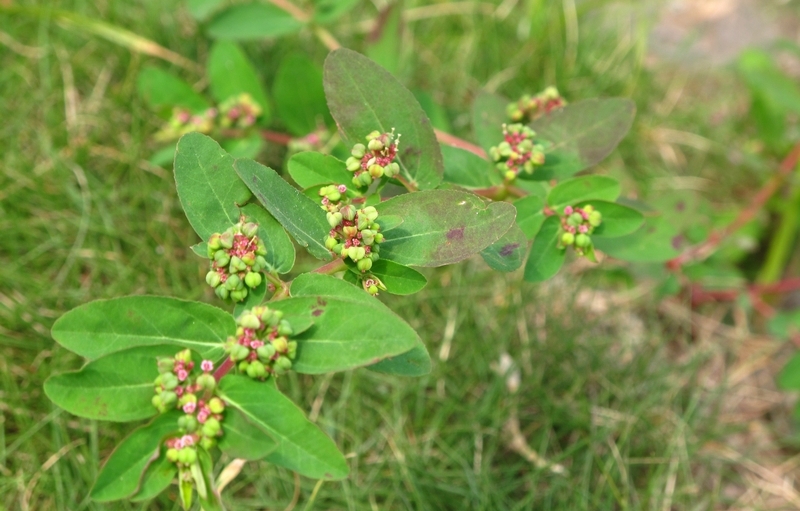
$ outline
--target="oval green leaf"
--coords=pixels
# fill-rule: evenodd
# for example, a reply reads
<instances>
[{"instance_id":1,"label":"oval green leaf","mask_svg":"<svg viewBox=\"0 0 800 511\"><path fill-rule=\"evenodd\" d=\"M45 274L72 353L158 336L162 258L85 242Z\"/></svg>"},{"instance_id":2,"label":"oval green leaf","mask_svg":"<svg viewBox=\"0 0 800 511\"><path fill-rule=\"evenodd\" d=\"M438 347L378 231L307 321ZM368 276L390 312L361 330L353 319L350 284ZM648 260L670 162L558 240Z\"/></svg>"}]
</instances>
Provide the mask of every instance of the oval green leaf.
<instances>
[{"instance_id":1,"label":"oval green leaf","mask_svg":"<svg viewBox=\"0 0 800 511\"><path fill-rule=\"evenodd\" d=\"M218 444L221 451L234 458L240 458L252 461L264 458L278 447L278 443L272 435L260 425L248 419L240 410L233 408L227 408L223 423L223 434L220 438Z\"/></svg>"},{"instance_id":2,"label":"oval green leaf","mask_svg":"<svg viewBox=\"0 0 800 511\"><path fill-rule=\"evenodd\" d=\"M528 196L518 200L513 203L517 211L517 215L516 222L528 239L534 239L546 217L544 213L544 199L537 196Z\"/></svg>"},{"instance_id":3,"label":"oval green leaf","mask_svg":"<svg viewBox=\"0 0 800 511\"><path fill-rule=\"evenodd\" d=\"M194 112L200 112L210 107L208 101L183 80L167 72L153 66L146 66L140 72L137 79L137 87L139 94L149 106L155 110L164 110L168 111L173 107L180 107L188 109Z\"/></svg>"},{"instance_id":4,"label":"oval green leaf","mask_svg":"<svg viewBox=\"0 0 800 511\"><path fill-rule=\"evenodd\" d=\"M157 357L174 355L177 351L175 347L162 345L139 347L114 353L90 362L79 370L51 376L45 383L44 388L46 394L53 402L70 413L81 417L118 422L123 422L144 419L154 415L158 412L151 404L154 382L159 373L157 369Z\"/></svg>"},{"instance_id":5,"label":"oval green leaf","mask_svg":"<svg viewBox=\"0 0 800 511\"><path fill-rule=\"evenodd\" d=\"M503 139L502 124L509 122L506 112L506 108L509 101L501 96L490 93L484 91L480 91L474 101L472 107L472 123L475 136L480 146L489 154L490 148L499 144Z\"/></svg>"},{"instance_id":6,"label":"oval green leaf","mask_svg":"<svg viewBox=\"0 0 800 511\"><path fill-rule=\"evenodd\" d=\"M638 230L644 224L644 217L642 213L632 208L617 203L597 200L591 200L578 205L583 206L590 204L598 211L602 214L602 224L596 228L592 235L592 239L601 237L610 238L614 238L628 235Z\"/></svg>"},{"instance_id":7,"label":"oval green leaf","mask_svg":"<svg viewBox=\"0 0 800 511\"><path fill-rule=\"evenodd\" d=\"M310 313L314 322L313 326L304 332L292 338L298 342L297 356L292 369L300 373L319 374L350 369L376 363L388 357L399 355L413 348L419 339L415 331L399 317L387 311L385 306L371 297L371 303L359 298L350 298L326 296L296 296L270 304L274 308L283 311L287 318Z\"/></svg>"},{"instance_id":8,"label":"oval green leaf","mask_svg":"<svg viewBox=\"0 0 800 511\"><path fill-rule=\"evenodd\" d=\"M558 236L561 228L559 217L550 215L544 222L539 232L535 238L524 271L524 280L528 282L542 282L557 274L564 262L566 250L558 246Z\"/></svg>"},{"instance_id":9,"label":"oval green leaf","mask_svg":"<svg viewBox=\"0 0 800 511\"><path fill-rule=\"evenodd\" d=\"M305 25L286 11L268 3L251 3L246 4L235 5L223 11L212 20L208 26L207 31L210 36L217 39L236 40L240 41L273 38L297 32Z\"/></svg>"},{"instance_id":10,"label":"oval green leaf","mask_svg":"<svg viewBox=\"0 0 800 511\"><path fill-rule=\"evenodd\" d=\"M268 100L254 67L240 47L235 43L228 41L217 41L211 49L207 65L207 72L211 94L219 103L245 92L250 95L254 101L260 105L263 111L260 123L268 123L270 115Z\"/></svg>"},{"instance_id":11,"label":"oval green leaf","mask_svg":"<svg viewBox=\"0 0 800 511\"><path fill-rule=\"evenodd\" d=\"M322 125L332 125L332 118L327 106L323 84L323 76L322 69L311 59L300 53L293 53L284 58L278 68L272 90L277 111L281 120L292 134L299 136L307 135Z\"/></svg>"},{"instance_id":12,"label":"oval green leaf","mask_svg":"<svg viewBox=\"0 0 800 511\"><path fill-rule=\"evenodd\" d=\"M321 185L338 184L350 185L354 175L347 171L345 163L335 157L316 152L307 151L295 154L288 161L287 168L290 175L300 188L304 189Z\"/></svg>"},{"instance_id":13,"label":"oval green leaf","mask_svg":"<svg viewBox=\"0 0 800 511\"><path fill-rule=\"evenodd\" d=\"M138 491L131 497L131 501L135 502L147 500L153 498L169 487L178 474L177 465L166 458L164 449L162 449L157 459L149 464L142 475Z\"/></svg>"},{"instance_id":14,"label":"oval green leaf","mask_svg":"<svg viewBox=\"0 0 800 511\"><path fill-rule=\"evenodd\" d=\"M264 242L267 249L267 254L265 258L270 267L279 273L284 274L290 272L294 265L296 256L294 245L286 231L276 219L262 207L256 204L249 204L241 208L242 213L253 219L259 226L259 230L258 235Z\"/></svg>"},{"instance_id":15,"label":"oval green leaf","mask_svg":"<svg viewBox=\"0 0 800 511\"><path fill-rule=\"evenodd\" d=\"M330 230L325 214L321 207L289 184L273 170L254 161L240 158L234 165L235 170L259 201L269 212L292 236L300 245L306 248L313 256L323 260L330 260L332 256L329 250L323 244Z\"/></svg>"},{"instance_id":16,"label":"oval green leaf","mask_svg":"<svg viewBox=\"0 0 800 511\"><path fill-rule=\"evenodd\" d=\"M680 235L678 228L669 221L661 217L646 218L644 225L639 229L630 235L614 238L608 238L600 236L592 238L595 248L614 258L635 262L660 262L667 261L677 256L679 252L675 247L675 242L679 240Z\"/></svg>"},{"instance_id":17,"label":"oval green leaf","mask_svg":"<svg viewBox=\"0 0 800 511\"><path fill-rule=\"evenodd\" d=\"M112 453L102 468L90 493L93 500L100 502L104 502L122 499L131 495L138 489L142 473L149 464L157 460L161 443L165 436L177 432L177 420L180 414L175 411L161 415L148 424L137 428L120 443Z\"/></svg>"},{"instance_id":18,"label":"oval green leaf","mask_svg":"<svg viewBox=\"0 0 800 511\"><path fill-rule=\"evenodd\" d=\"M468 188L488 188L503 183L499 174L489 162L469 151L448 145L441 145L444 164L444 181Z\"/></svg>"},{"instance_id":19,"label":"oval green leaf","mask_svg":"<svg viewBox=\"0 0 800 511\"><path fill-rule=\"evenodd\" d=\"M528 240L525 234L515 222L502 238L480 252L482 257L489 267L497 271L506 272L510 272L514 271L520 267L524 261L528 246Z\"/></svg>"},{"instance_id":20,"label":"oval green leaf","mask_svg":"<svg viewBox=\"0 0 800 511\"><path fill-rule=\"evenodd\" d=\"M229 405L239 410L252 422L258 425L271 434L278 443L278 448L267 456L267 461L288 468L308 477L316 479L343 479L349 472L349 468L344 458L330 438L306 418L302 411L290 400L271 385L265 385L243 376L229 375L220 381L220 394Z\"/></svg>"},{"instance_id":21,"label":"oval green leaf","mask_svg":"<svg viewBox=\"0 0 800 511\"><path fill-rule=\"evenodd\" d=\"M595 98L572 103L532 122L529 126L537 133L537 138L545 142L545 162L543 166L536 169L530 178L538 180L564 179L601 161L611 153L628 132L635 116L635 104L628 98Z\"/></svg>"},{"instance_id":22,"label":"oval green leaf","mask_svg":"<svg viewBox=\"0 0 800 511\"><path fill-rule=\"evenodd\" d=\"M547 204L559 214L563 214L563 209L567 206L575 206L581 202L594 200L613 201L617 199L621 192L621 186L616 179L604 176L592 175L569 179L560 183L551 190L547 197Z\"/></svg>"},{"instance_id":23,"label":"oval green leaf","mask_svg":"<svg viewBox=\"0 0 800 511\"><path fill-rule=\"evenodd\" d=\"M180 201L189 222L200 237L206 241L213 233L220 233L238 222L240 213L238 205L245 203L251 195L247 187L239 178L233 168L234 158L222 149L219 144L209 137L199 133L191 133L182 137L178 142L175 159L174 170L177 190Z\"/></svg>"},{"instance_id":24,"label":"oval green leaf","mask_svg":"<svg viewBox=\"0 0 800 511\"><path fill-rule=\"evenodd\" d=\"M385 259L380 259L373 264L369 272L379 278L385 285L388 293L398 295L407 295L415 293L423 289L427 283L425 276L413 269Z\"/></svg>"},{"instance_id":25,"label":"oval green leaf","mask_svg":"<svg viewBox=\"0 0 800 511\"><path fill-rule=\"evenodd\" d=\"M392 215L404 218L402 225L385 234L385 239L381 246L381 256L403 265L432 267L455 263L481 251L502 237L513 224L516 212L512 205L504 202L486 203L476 195L458 190L433 190L402 195L383 202L375 207L381 215ZM378 223L382 222L379 215Z\"/></svg>"},{"instance_id":26,"label":"oval green leaf","mask_svg":"<svg viewBox=\"0 0 800 511\"><path fill-rule=\"evenodd\" d=\"M222 346L229 335L235 331L235 323L230 314L211 305L168 297L146 296L132 296L106 300L99 300L82 305L66 313L55 322L51 332L54 339L65 348L89 359L94 359L104 355L137 346L170 345L192 349L205 358L216 359L223 355L224 350Z\"/></svg>"},{"instance_id":27,"label":"oval green leaf","mask_svg":"<svg viewBox=\"0 0 800 511\"><path fill-rule=\"evenodd\" d=\"M796 390L800 389L800 352L794 354L778 375L777 382L779 387L784 390Z\"/></svg>"},{"instance_id":28,"label":"oval green leaf","mask_svg":"<svg viewBox=\"0 0 800 511\"><path fill-rule=\"evenodd\" d=\"M431 361L430 356L424 344L420 341L415 347L407 352L397 356L391 357L376 364L367 366L367 369L384 374L401 376L414 377L423 376L430 373L431 369Z\"/></svg>"},{"instance_id":29,"label":"oval green leaf","mask_svg":"<svg viewBox=\"0 0 800 511\"><path fill-rule=\"evenodd\" d=\"M393 129L401 135L397 160L401 168L401 175L420 190L434 189L442 181L443 163L439 145L428 118L411 92L384 69L367 58L351 50L341 48L330 53L324 62L324 87L329 107L343 137L348 144L365 143L365 137L374 130L389 132Z\"/></svg>"}]
</instances>

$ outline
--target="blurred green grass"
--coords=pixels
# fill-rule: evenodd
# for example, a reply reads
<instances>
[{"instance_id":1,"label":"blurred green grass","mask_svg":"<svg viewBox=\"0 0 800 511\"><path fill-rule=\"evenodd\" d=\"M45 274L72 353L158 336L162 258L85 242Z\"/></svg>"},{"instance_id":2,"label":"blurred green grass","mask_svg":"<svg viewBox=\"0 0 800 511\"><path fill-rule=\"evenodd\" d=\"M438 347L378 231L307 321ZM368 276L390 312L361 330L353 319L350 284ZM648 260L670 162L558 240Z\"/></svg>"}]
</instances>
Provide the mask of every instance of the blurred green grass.
<instances>
[{"instance_id":1,"label":"blurred green grass","mask_svg":"<svg viewBox=\"0 0 800 511\"><path fill-rule=\"evenodd\" d=\"M602 285L573 272L544 287L521 284L519 275L501 276L484 272L480 260L430 273L430 286L417 297L385 299L421 333L435 361L432 375L418 379L391 378L361 371L314 378L291 375L281 387L312 414L348 456L353 472L347 481L322 485L314 509L465 509L480 510L713 509L724 505L723 484L742 481L730 466L701 452L702 446L727 432L715 419L721 396L698 385L695 375L710 353L690 344L690 332L659 317L651 296L600 317L574 304L579 285ZM159 123L135 94L135 77L143 64L168 65L42 18L0 15L0 148L0 379L0 509L177 509L175 490L146 505L93 503L86 497L102 460L131 427L73 418L50 404L41 389L49 374L78 367L81 361L52 342L48 330L58 315L85 301L129 294L151 293L212 301L202 283L203 263L186 248L197 241L180 209L170 172L145 163L156 147L151 138ZM698 76L674 64L645 67L652 2L529 1L493 3L509 10L507 16L489 17L480 3L469 14L431 15L406 26L399 74L410 87L427 91L446 109L455 134L469 138L469 99L485 83L510 97L556 84L569 99L617 95L631 96L640 108L635 126L618 151L600 165L601 171L621 177L640 197L653 192L653 183L676 174L715 180L709 197L724 205L737 200L736 192L758 183L765 168L754 163L731 167L728 148L743 145L741 87L724 67ZM197 62L204 62L209 44L180 1L122 3L64 0L57 7L122 26ZM291 472L252 462L226 491L230 509L283 509L291 502L296 483ZM245 45L269 85L282 55L298 47L320 62L327 51L308 33L280 41ZM527 444L544 459L565 466L565 475L538 467L511 449L506 424L516 415ZM663 128L693 133L712 141L707 148L679 146L678 165L670 168ZM365 3L335 32L346 46L363 49L364 34L354 30L356 21L373 17L376 9ZM491 365L508 352L521 370L520 390L512 394ZM300 509L316 482L302 479ZM177 70L192 83L202 86L204 77ZM609 10L621 6L627 18ZM426 2L405 1L406 9Z\"/></svg>"}]
</instances>

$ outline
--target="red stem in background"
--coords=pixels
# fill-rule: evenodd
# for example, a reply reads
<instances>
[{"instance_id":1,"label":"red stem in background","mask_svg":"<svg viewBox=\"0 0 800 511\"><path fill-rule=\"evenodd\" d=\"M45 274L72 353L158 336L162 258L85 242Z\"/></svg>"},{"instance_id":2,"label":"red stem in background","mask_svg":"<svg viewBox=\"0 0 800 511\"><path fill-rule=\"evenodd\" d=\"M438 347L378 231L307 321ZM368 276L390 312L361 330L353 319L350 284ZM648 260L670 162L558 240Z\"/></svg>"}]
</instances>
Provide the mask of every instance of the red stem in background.
<instances>
[{"instance_id":1,"label":"red stem in background","mask_svg":"<svg viewBox=\"0 0 800 511\"><path fill-rule=\"evenodd\" d=\"M744 290L740 289L731 289L711 291L704 290L700 285L694 285L690 288L692 305L698 305L704 303L723 301L734 301L744 291L748 293L754 306L759 312L768 316L772 315L775 312L761 299L764 295L785 293L800 290L800 278L797 277L784 280L776 283L766 284L754 284L747 286Z\"/></svg>"},{"instance_id":2,"label":"red stem in background","mask_svg":"<svg viewBox=\"0 0 800 511\"><path fill-rule=\"evenodd\" d=\"M766 202L778 189L784 180L796 166L800 158L800 143L798 143L781 163L778 172L771 177L753 197L749 205L741 211L734 221L724 228L712 233L707 240L690 248L675 258L666 263L667 268L671 270L678 270L686 264L709 257L725 239L753 219Z\"/></svg>"},{"instance_id":3,"label":"red stem in background","mask_svg":"<svg viewBox=\"0 0 800 511\"><path fill-rule=\"evenodd\" d=\"M230 357L227 357L223 363L217 368L213 375L216 381L218 382L233 368L234 364Z\"/></svg>"},{"instance_id":4,"label":"red stem in background","mask_svg":"<svg viewBox=\"0 0 800 511\"><path fill-rule=\"evenodd\" d=\"M481 147L477 146L455 136L434 128L437 140L442 143L455 147L466 150L480 157L488 160L488 157L486 153Z\"/></svg>"}]
</instances>

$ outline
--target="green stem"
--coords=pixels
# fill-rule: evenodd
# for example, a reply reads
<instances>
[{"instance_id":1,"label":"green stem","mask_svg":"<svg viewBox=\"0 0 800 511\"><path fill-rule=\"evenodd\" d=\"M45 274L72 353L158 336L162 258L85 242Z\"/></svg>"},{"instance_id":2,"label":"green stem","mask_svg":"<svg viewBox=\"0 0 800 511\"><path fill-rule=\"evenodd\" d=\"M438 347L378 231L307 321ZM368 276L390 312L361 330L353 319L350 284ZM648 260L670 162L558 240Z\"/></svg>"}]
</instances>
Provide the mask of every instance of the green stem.
<instances>
[{"instance_id":1,"label":"green stem","mask_svg":"<svg viewBox=\"0 0 800 511\"><path fill-rule=\"evenodd\" d=\"M328 275L332 275L339 272L347 269L344 259L337 258L332 261L312 271L312 272Z\"/></svg>"},{"instance_id":2,"label":"green stem","mask_svg":"<svg viewBox=\"0 0 800 511\"><path fill-rule=\"evenodd\" d=\"M276 290L270 301L277 301L286 298L290 296L289 284L281 279L275 273L269 272L265 274L267 281L275 286Z\"/></svg>"},{"instance_id":3,"label":"green stem","mask_svg":"<svg viewBox=\"0 0 800 511\"><path fill-rule=\"evenodd\" d=\"M784 204L777 231L770 244L765 262L758 276L757 281L762 284L774 283L780 279L791 254L800 221L800 187L796 183L793 188L791 197ZM795 169L796 177L800 179L800 164Z\"/></svg>"},{"instance_id":4,"label":"green stem","mask_svg":"<svg viewBox=\"0 0 800 511\"><path fill-rule=\"evenodd\" d=\"M320 479L315 486L309 499L309 500L304 508L304 511L310 511L312 508L319 490L324 482L324 480Z\"/></svg>"}]
</instances>

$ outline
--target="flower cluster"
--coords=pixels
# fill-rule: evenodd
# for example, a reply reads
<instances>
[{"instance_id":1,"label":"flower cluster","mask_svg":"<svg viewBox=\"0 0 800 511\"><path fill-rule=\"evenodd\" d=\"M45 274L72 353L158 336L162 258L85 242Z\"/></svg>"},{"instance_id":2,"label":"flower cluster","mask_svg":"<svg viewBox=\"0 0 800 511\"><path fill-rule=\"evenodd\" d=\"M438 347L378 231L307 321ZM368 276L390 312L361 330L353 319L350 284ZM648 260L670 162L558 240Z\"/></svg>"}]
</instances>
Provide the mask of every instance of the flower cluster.
<instances>
[{"instance_id":1,"label":"flower cluster","mask_svg":"<svg viewBox=\"0 0 800 511\"><path fill-rule=\"evenodd\" d=\"M578 255L585 256L591 260L594 260L594 251L592 242L590 236L594 231L602 222L602 214L590 205L586 205L582 207L565 206L564 214L561 218L561 225L562 233L560 237L560 244L563 249L569 246L573 246Z\"/></svg>"},{"instance_id":2,"label":"flower cluster","mask_svg":"<svg viewBox=\"0 0 800 511\"><path fill-rule=\"evenodd\" d=\"M561 96L556 88L551 86L546 88L545 90L533 96L528 95L524 95L517 101L508 104L506 110L509 117L512 121L525 123L530 122L554 110L563 107L567 103Z\"/></svg>"},{"instance_id":3,"label":"flower cluster","mask_svg":"<svg viewBox=\"0 0 800 511\"><path fill-rule=\"evenodd\" d=\"M496 166L508 182L514 180L521 171L532 174L536 167L544 164L545 159L543 146L534 143L535 132L526 126L519 124L504 125L503 129L504 141L490 149L490 155L493 161L497 162Z\"/></svg>"},{"instance_id":4,"label":"flower cluster","mask_svg":"<svg viewBox=\"0 0 800 511\"><path fill-rule=\"evenodd\" d=\"M328 211L327 218L331 228L329 235L325 242L325 247L344 259L349 258L354 262L362 273L370 270L374 262L379 259L380 243L385 239L380 231L380 226L376 221L379 214L373 206L369 206L358 209L353 205L331 200L331 197L336 197L343 184L333 190L323 188L319 193L328 192L322 199L323 208Z\"/></svg>"},{"instance_id":5,"label":"flower cluster","mask_svg":"<svg viewBox=\"0 0 800 511\"><path fill-rule=\"evenodd\" d=\"M346 161L347 170L354 173L353 184L357 187L369 186L373 180L384 176L390 178L398 174L400 169L398 164L394 160L396 156L400 135L395 135L394 130L389 133L382 133L375 131L366 136L367 144L355 144L351 151L351 155Z\"/></svg>"},{"instance_id":6,"label":"flower cluster","mask_svg":"<svg viewBox=\"0 0 800 511\"><path fill-rule=\"evenodd\" d=\"M260 285L263 279L261 272L268 266L265 257L267 251L264 242L257 236L258 225L242 217L238 223L222 233L216 233L211 236L208 242L208 256L211 260L210 269L206 276L206 282L214 289L217 296L224 300L229 298L234 302L239 302L245 299L248 293L248 288L252 289Z\"/></svg>"},{"instance_id":7,"label":"flower cluster","mask_svg":"<svg viewBox=\"0 0 800 511\"><path fill-rule=\"evenodd\" d=\"M209 108L202 112L193 114L190 110L184 108L176 107L166 125L155 135L155 139L159 141L173 140L191 132L210 133L214 127L214 122L218 113L216 108Z\"/></svg>"},{"instance_id":8,"label":"flower cluster","mask_svg":"<svg viewBox=\"0 0 800 511\"><path fill-rule=\"evenodd\" d=\"M242 93L226 100L219 105L220 117L219 123L222 128L237 128L244 129L252 126L263 111L260 105L247 93Z\"/></svg>"},{"instance_id":9,"label":"flower cluster","mask_svg":"<svg viewBox=\"0 0 800 511\"><path fill-rule=\"evenodd\" d=\"M371 295L376 296L379 292L381 290L385 291L387 288L381 280L375 276L370 274L364 277L361 282L362 282L363 289Z\"/></svg>"},{"instance_id":10,"label":"flower cluster","mask_svg":"<svg viewBox=\"0 0 800 511\"><path fill-rule=\"evenodd\" d=\"M236 336L228 338L225 349L232 361L238 363L239 370L251 377L261 379L268 378L271 374L280 375L292 368L292 361L296 358L297 342L287 340L293 331L288 321L284 319L281 311L273 310L266 306L258 306L243 312L236 320L237 325Z\"/></svg>"}]
</instances>

